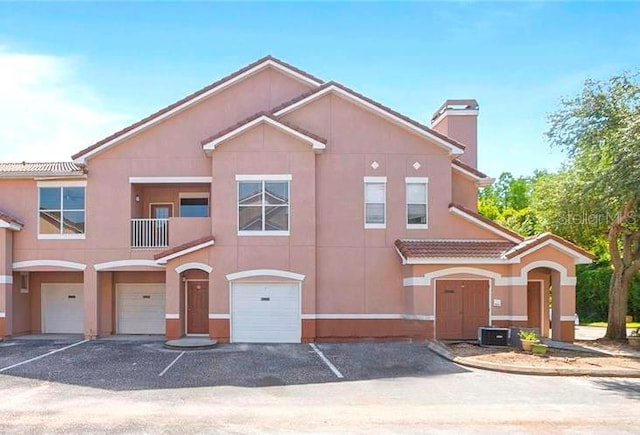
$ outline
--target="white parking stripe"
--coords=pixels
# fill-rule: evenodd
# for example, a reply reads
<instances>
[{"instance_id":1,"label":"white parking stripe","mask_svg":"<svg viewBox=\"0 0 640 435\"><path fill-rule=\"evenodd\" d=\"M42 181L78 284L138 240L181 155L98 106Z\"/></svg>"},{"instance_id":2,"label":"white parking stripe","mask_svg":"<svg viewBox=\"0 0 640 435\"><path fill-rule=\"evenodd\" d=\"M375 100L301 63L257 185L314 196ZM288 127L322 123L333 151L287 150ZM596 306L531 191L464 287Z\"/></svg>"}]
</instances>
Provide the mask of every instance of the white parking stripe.
<instances>
[{"instance_id":1,"label":"white parking stripe","mask_svg":"<svg viewBox=\"0 0 640 435\"><path fill-rule=\"evenodd\" d=\"M337 368L320 350L314 343L309 343L310 346L315 352L330 369L336 376L338 378L344 378L344 376Z\"/></svg>"},{"instance_id":2,"label":"white parking stripe","mask_svg":"<svg viewBox=\"0 0 640 435\"><path fill-rule=\"evenodd\" d=\"M183 351L159 374L159 377L162 377L185 353L185 351Z\"/></svg>"},{"instance_id":3,"label":"white parking stripe","mask_svg":"<svg viewBox=\"0 0 640 435\"><path fill-rule=\"evenodd\" d=\"M65 350L79 345L85 343L90 340L86 339L81 341L59 349L51 351L45 354L20 362L4 368L0 369L0 373L4 372L13 368L35 361L46 357Z\"/></svg>"}]
</instances>

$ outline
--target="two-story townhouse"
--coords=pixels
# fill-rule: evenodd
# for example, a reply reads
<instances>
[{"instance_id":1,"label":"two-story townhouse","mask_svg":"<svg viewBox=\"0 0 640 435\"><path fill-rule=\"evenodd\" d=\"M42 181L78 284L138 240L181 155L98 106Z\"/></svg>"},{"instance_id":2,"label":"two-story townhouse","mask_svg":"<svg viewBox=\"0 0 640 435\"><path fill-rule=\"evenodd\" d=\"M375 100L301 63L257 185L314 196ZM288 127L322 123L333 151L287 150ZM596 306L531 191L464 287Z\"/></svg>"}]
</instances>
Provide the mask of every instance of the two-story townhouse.
<instances>
[{"instance_id":1,"label":"two-story townhouse","mask_svg":"<svg viewBox=\"0 0 640 435\"><path fill-rule=\"evenodd\" d=\"M231 342L289 342L375 338L474 338L480 325L536 326L548 335L550 299L553 306L553 337L572 342L575 305L575 264L592 261L590 253L550 233L527 239L477 214L477 188L493 181L476 168L478 104L473 100L448 100L434 113L430 128L335 82L325 82L269 55L75 154L72 162L0 164L0 337L39 333L82 333L89 338L112 334L164 334L169 338L200 334Z\"/></svg>"}]
</instances>

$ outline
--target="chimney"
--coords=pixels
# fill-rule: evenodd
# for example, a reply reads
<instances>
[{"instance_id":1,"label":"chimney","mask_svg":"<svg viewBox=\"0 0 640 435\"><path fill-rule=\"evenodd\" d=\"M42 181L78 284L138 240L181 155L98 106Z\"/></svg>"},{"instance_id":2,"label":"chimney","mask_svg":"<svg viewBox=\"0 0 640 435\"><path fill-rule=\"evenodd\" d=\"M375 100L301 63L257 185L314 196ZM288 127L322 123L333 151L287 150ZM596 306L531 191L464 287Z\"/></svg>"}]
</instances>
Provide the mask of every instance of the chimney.
<instances>
[{"instance_id":1,"label":"chimney","mask_svg":"<svg viewBox=\"0 0 640 435\"><path fill-rule=\"evenodd\" d=\"M462 143L466 147L463 155L459 156L459 160L477 169L477 119L479 112L479 106L476 100L472 99L460 99L458 100L446 100L432 116L431 125L432 129Z\"/></svg>"}]
</instances>

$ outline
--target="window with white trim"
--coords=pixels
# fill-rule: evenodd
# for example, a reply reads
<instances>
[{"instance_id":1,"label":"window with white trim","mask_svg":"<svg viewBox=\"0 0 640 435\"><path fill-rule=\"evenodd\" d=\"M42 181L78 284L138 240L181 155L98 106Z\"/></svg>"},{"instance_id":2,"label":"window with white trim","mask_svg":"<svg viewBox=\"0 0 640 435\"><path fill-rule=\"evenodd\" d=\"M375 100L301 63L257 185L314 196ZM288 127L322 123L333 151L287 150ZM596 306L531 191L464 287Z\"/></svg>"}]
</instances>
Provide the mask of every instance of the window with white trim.
<instances>
[{"instance_id":1,"label":"window with white trim","mask_svg":"<svg viewBox=\"0 0 640 435\"><path fill-rule=\"evenodd\" d=\"M77 185L62 186L44 185L38 186L39 192L39 218L38 225L40 238L83 238L85 233L85 187Z\"/></svg>"},{"instance_id":2,"label":"window with white trim","mask_svg":"<svg viewBox=\"0 0 640 435\"><path fill-rule=\"evenodd\" d=\"M365 204L365 208L364 212L365 216L365 228L370 229L384 229L386 226L386 177L365 177L364 190Z\"/></svg>"},{"instance_id":3,"label":"window with white trim","mask_svg":"<svg viewBox=\"0 0 640 435\"><path fill-rule=\"evenodd\" d=\"M406 209L407 229L416 228L421 229L428 227L428 179L419 177L406 177Z\"/></svg>"},{"instance_id":4,"label":"window with white trim","mask_svg":"<svg viewBox=\"0 0 640 435\"><path fill-rule=\"evenodd\" d=\"M289 235L290 207L290 182L285 175L281 178L272 176L267 179L255 179L257 176L238 176L238 227L238 235Z\"/></svg>"}]
</instances>

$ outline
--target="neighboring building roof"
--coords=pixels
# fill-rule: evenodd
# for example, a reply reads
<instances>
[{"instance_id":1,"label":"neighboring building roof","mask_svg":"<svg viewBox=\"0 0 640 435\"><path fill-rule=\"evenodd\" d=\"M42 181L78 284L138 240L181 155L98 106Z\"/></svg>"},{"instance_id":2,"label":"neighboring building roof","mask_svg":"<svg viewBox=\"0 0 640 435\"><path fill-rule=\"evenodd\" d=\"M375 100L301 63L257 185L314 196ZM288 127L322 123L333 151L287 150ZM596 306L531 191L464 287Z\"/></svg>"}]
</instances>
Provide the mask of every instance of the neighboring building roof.
<instances>
[{"instance_id":1,"label":"neighboring building roof","mask_svg":"<svg viewBox=\"0 0 640 435\"><path fill-rule=\"evenodd\" d=\"M310 144L314 150L321 150L325 149L327 140L294 125L280 120L266 112L259 112L228 128L200 142L205 150L213 151L219 144L240 134L244 131L262 123L267 123L288 134L296 137Z\"/></svg>"},{"instance_id":2,"label":"neighboring building roof","mask_svg":"<svg viewBox=\"0 0 640 435\"><path fill-rule=\"evenodd\" d=\"M5 212L0 210L0 228L8 228L15 231L18 231L22 229L23 225L21 221Z\"/></svg>"},{"instance_id":3,"label":"neighboring building roof","mask_svg":"<svg viewBox=\"0 0 640 435\"><path fill-rule=\"evenodd\" d=\"M73 162L37 162L33 163L23 162L19 163L0 163L0 178L23 178L46 177L81 176L86 175L86 168Z\"/></svg>"},{"instance_id":4,"label":"neighboring building roof","mask_svg":"<svg viewBox=\"0 0 640 435\"><path fill-rule=\"evenodd\" d=\"M466 164L457 159L452 161L452 165L453 169L458 171L464 175L476 181L478 185L483 186L489 185L493 183L494 179L473 167Z\"/></svg>"},{"instance_id":5,"label":"neighboring building roof","mask_svg":"<svg viewBox=\"0 0 640 435\"><path fill-rule=\"evenodd\" d=\"M579 262L590 263L595 257L594 255L578 246L552 233L547 232L526 239L521 243L513 247L504 254L505 258L512 259L548 245L552 245L562 250L579 259Z\"/></svg>"},{"instance_id":6,"label":"neighboring building roof","mask_svg":"<svg viewBox=\"0 0 640 435\"><path fill-rule=\"evenodd\" d=\"M432 258L489 258L500 259L504 252L515 246L513 242L497 240L436 240L414 239L399 239L394 244L404 258L423 258L427 257Z\"/></svg>"},{"instance_id":7,"label":"neighboring building roof","mask_svg":"<svg viewBox=\"0 0 640 435\"><path fill-rule=\"evenodd\" d=\"M485 228L496 234L501 236L513 242L519 243L524 240L524 237L517 233L507 228L502 226L495 222L478 213L468 209L462 205L451 203L449 207L450 212L460 216L469 221Z\"/></svg>"},{"instance_id":8,"label":"neighboring building roof","mask_svg":"<svg viewBox=\"0 0 640 435\"><path fill-rule=\"evenodd\" d=\"M452 154L461 155L465 149L465 145L426 126L404 115L341 84L333 81L330 81L281 105L271 111L275 116L279 117L311 102L330 92L335 92L342 96L346 97L369 109L385 115L403 126L421 134L427 137L446 149Z\"/></svg>"},{"instance_id":9,"label":"neighboring building roof","mask_svg":"<svg viewBox=\"0 0 640 435\"><path fill-rule=\"evenodd\" d=\"M170 260L204 248L210 246L214 245L214 236L207 236L166 250L154 255L154 259L159 264L166 264Z\"/></svg>"},{"instance_id":10,"label":"neighboring building roof","mask_svg":"<svg viewBox=\"0 0 640 435\"><path fill-rule=\"evenodd\" d=\"M158 111L135 123L130 125L73 155L72 159L76 160L85 159L91 155L113 145L123 138L140 130L197 102L237 81L242 79L268 66L272 66L307 83L317 86L323 83L323 81L312 75L276 58L269 55L262 58L207 86Z\"/></svg>"}]
</instances>

